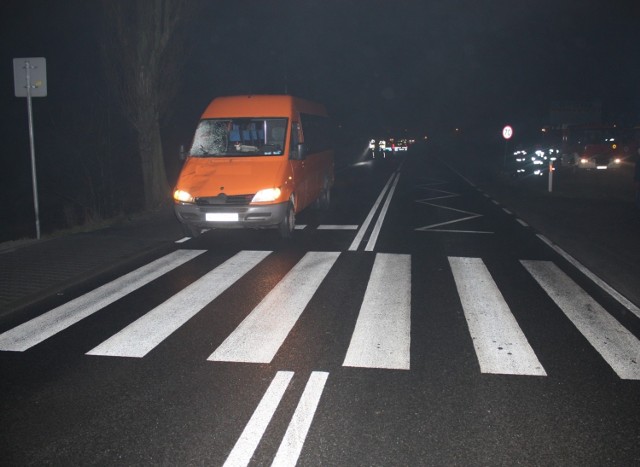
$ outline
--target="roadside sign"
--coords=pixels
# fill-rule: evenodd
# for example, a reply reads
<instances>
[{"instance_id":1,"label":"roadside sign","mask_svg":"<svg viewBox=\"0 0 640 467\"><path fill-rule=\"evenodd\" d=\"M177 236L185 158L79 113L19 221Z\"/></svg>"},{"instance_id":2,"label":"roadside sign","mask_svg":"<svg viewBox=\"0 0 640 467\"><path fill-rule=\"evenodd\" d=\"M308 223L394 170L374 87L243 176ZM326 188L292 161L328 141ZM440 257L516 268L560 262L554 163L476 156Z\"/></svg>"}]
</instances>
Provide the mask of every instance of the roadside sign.
<instances>
[{"instance_id":1,"label":"roadside sign","mask_svg":"<svg viewBox=\"0 0 640 467\"><path fill-rule=\"evenodd\" d=\"M26 97L28 114L32 177L34 209L35 213L36 234L38 241L40 238L40 224L36 168L34 137L32 110L32 97L47 97L46 72L46 60L43 56L33 58L13 58L14 78L14 88L16 97Z\"/></svg>"},{"instance_id":2,"label":"roadside sign","mask_svg":"<svg viewBox=\"0 0 640 467\"><path fill-rule=\"evenodd\" d=\"M513 135L513 129L511 126L507 125L503 128L502 133L502 135L505 140L509 140Z\"/></svg>"},{"instance_id":3,"label":"roadside sign","mask_svg":"<svg viewBox=\"0 0 640 467\"><path fill-rule=\"evenodd\" d=\"M46 67L46 59L43 57L35 57L31 58L13 58L14 83L15 97L28 97L28 90L31 97L47 97Z\"/></svg>"}]
</instances>

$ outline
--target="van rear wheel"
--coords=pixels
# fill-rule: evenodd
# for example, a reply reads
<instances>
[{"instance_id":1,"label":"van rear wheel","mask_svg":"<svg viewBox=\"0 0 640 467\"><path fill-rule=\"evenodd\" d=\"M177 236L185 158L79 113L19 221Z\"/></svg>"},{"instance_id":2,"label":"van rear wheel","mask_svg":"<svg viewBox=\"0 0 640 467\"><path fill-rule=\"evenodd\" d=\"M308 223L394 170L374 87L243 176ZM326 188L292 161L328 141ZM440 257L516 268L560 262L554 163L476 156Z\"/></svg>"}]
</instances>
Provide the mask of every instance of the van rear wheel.
<instances>
[{"instance_id":1,"label":"van rear wheel","mask_svg":"<svg viewBox=\"0 0 640 467\"><path fill-rule=\"evenodd\" d=\"M279 234L282 239L288 239L292 238L293 233L295 226L295 214L293 204L289 201L285 217L282 221L278 226Z\"/></svg>"}]
</instances>

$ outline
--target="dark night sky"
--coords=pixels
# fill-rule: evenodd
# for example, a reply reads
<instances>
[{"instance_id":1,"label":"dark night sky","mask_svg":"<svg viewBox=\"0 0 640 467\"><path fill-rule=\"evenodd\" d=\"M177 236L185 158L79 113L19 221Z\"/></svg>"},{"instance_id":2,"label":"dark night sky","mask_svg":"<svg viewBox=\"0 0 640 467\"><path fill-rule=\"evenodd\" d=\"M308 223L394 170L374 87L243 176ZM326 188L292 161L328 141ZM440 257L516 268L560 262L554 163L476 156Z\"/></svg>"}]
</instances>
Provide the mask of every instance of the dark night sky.
<instances>
[{"instance_id":1,"label":"dark night sky","mask_svg":"<svg viewBox=\"0 0 640 467\"><path fill-rule=\"evenodd\" d=\"M333 111L334 116L362 128L414 128L428 131L458 126L469 128L512 123L537 126L546 122L550 103L559 100L601 100L609 119L640 119L640 2L597 0L480 1L474 0L421 1L303 0L297 1L205 1L203 9L191 23L190 59L180 102L176 103L176 118L191 120L183 124L188 128L209 99L217 95L238 93L285 92L321 100ZM13 96L11 57L46 56L48 61L50 102L37 104L42 107L55 106L57 98L69 103L76 98L84 99L100 81L97 66L97 3L76 1L48 2L3 1L1 22L3 71L1 96L12 111L2 119L23 119L22 108Z\"/></svg>"}]
</instances>

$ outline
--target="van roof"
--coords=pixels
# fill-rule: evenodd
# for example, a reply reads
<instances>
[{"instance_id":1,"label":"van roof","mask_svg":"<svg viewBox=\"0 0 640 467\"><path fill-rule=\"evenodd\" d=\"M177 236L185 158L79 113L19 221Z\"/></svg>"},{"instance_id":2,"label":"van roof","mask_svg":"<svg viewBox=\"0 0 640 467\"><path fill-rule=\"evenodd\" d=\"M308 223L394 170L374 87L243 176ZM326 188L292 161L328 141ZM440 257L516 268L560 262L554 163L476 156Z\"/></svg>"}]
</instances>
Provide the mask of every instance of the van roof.
<instances>
[{"instance_id":1,"label":"van roof","mask_svg":"<svg viewBox=\"0 0 640 467\"><path fill-rule=\"evenodd\" d=\"M239 117L257 117L280 116L286 117L291 116L295 111L323 116L327 115L325 107L320 104L292 96L288 95L242 95L240 96L228 96L215 98L208 106L203 113L202 118Z\"/></svg>"}]
</instances>

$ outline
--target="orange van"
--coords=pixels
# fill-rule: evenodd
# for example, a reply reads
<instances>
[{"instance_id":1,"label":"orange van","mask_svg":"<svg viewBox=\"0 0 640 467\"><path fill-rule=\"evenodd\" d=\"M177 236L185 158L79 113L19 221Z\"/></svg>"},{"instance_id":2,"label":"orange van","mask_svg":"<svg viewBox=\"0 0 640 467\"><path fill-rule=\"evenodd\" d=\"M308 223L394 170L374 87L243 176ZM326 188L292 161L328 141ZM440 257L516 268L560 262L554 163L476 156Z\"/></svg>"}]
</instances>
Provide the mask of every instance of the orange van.
<instances>
[{"instance_id":1,"label":"orange van","mask_svg":"<svg viewBox=\"0 0 640 467\"><path fill-rule=\"evenodd\" d=\"M284 95L250 95L216 98L206 108L196 129L192 144L174 190L175 212L187 235L196 236L205 228L277 228L284 239L291 236L295 226L295 215L312 204L325 209L329 207L331 190L334 180L334 165L330 122L324 106L295 97Z\"/></svg>"}]
</instances>

